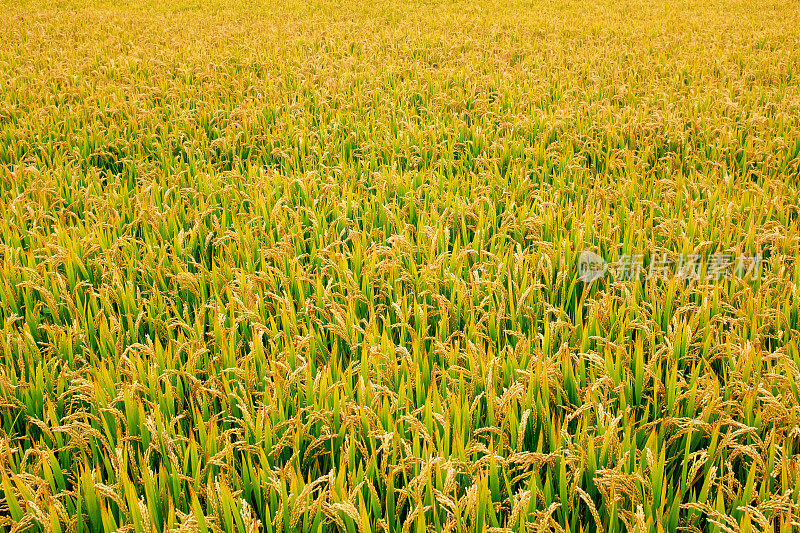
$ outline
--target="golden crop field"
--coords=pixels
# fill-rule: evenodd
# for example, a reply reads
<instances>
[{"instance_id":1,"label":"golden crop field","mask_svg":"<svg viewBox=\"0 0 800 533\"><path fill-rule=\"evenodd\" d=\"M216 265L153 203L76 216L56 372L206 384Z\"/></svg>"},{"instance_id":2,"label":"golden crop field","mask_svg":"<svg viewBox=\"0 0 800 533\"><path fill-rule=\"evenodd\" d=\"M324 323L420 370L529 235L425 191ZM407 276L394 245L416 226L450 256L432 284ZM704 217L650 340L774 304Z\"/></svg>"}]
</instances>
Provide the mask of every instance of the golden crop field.
<instances>
[{"instance_id":1,"label":"golden crop field","mask_svg":"<svg viewBox=\"0 0 800 533\"><path fill-rule=\"evenodd\" d=\"M481 532L788 532L800 529L800 3L790 0L445 0L380 0L372 2L0 0L0 532L327 532L364 533Z\"/></svg>"}]
</instances>

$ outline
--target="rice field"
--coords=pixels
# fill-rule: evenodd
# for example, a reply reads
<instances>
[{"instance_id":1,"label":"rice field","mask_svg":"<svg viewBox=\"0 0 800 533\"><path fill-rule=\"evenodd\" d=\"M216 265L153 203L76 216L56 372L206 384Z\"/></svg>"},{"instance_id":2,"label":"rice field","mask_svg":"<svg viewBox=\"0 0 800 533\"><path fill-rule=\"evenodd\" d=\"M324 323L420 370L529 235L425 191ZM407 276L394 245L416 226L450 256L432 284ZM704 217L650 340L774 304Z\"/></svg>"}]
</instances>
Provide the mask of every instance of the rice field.
<instances>
[{"instance_id":1,"label":"rice field","mask_svg":"<svg viewBox=\"0 0 800 533\"><path fill-rule=\"evenodd\" d=\"M475 0L379 0L369 3L241 1L0 1L0 532L313 532L376 533L471 532L792 532L800 526L800 4L783 0Z\"/></svg>"}]
</instances>

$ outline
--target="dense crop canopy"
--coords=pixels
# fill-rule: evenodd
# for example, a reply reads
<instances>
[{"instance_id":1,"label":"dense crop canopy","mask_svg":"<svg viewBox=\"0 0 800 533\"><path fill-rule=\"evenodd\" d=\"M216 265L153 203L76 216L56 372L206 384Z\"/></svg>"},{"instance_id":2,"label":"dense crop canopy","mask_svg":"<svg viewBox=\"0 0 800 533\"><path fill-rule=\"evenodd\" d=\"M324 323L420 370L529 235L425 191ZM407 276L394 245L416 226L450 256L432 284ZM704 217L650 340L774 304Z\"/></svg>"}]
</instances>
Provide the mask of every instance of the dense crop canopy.
<instances>
[{"instance_id":1,"label":"dense crop canopy","mask_svg":"<svg viewBox=\"0 0 800 533\"><path fill-rule=\"evenodd\" d=\"M329 2L64 0L44 3L0 1L0 531L325 531L409 533L431 531L791 531L800 528L800 52L800 4L791 1L533 0ZM648 276L664 256L761 257L760 268L746 276ZM581 278L582 250L615 265L642 255L642 276Z\"/></svg>"}]
</instances>

